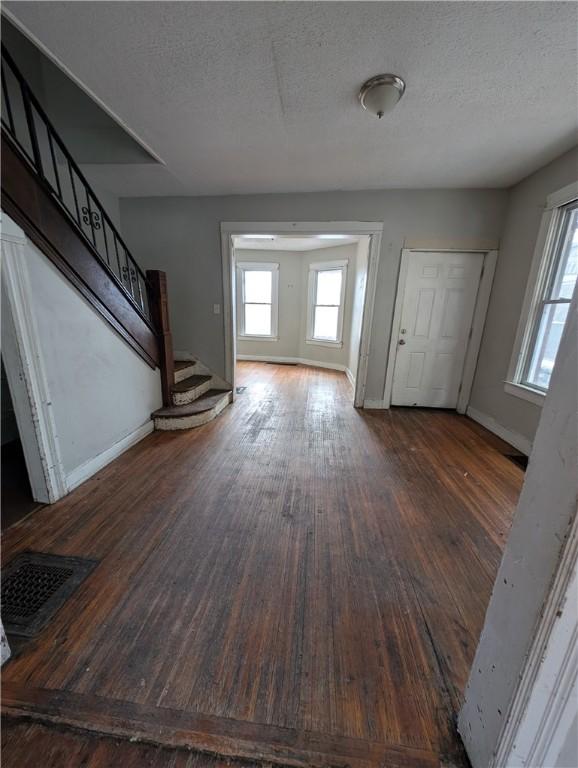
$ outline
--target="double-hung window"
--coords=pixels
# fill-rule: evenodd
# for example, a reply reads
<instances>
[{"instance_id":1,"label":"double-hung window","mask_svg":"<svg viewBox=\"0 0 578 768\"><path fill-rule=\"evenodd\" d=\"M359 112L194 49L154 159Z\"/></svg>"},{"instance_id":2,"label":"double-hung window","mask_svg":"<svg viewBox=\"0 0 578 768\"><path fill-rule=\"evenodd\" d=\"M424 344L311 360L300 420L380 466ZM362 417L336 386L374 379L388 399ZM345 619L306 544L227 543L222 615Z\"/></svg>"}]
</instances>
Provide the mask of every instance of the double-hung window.
<instances>
[{"instance_id":1,"label":"double-hung window","mask_svg":"<svg viewBox=\"0 0 578 768\"><path fill-rule=\"evenodd\" d=\"M336 261L310 264L309 271L307 331L307 343L335 346L342 346L343 316L347 269L347 261Z\"/></svg>"},{"instance_id":2,"label":"double-hung window","mask_svg":"<svg viewBox=\"0 0 578 768\"><path fill-rule=\"evenodd\" d=\"M525 303L526 322L519 332L506 390L512 394L523 394L525 389L527 398L536 402L547 392L578 275L578 198L552 208L546 212L538 247L540 260L533 268L533 277Z\"/></svg>"},{"instance_id":3,"label":"double-hung window","mask_svg":"<svg viewBox=\"0 0 578 768\"><path fill-rule=\"evenodd\" d=\"M278 275L279 265L275 263L241 262L237 264L237 307L238 335L245 338L266 339L276 340L277 336L278 316Z\"/></svg>"}]
</instances>

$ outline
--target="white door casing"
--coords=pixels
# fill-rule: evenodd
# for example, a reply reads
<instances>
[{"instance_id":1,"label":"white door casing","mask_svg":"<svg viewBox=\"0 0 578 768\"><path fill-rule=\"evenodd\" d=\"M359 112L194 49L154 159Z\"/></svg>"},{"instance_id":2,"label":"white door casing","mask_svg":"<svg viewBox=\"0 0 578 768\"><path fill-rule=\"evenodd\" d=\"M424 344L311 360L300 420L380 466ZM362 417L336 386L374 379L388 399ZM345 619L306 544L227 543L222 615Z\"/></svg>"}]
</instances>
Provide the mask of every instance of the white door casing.
<instances>
[{"instance_id":1,"label":"white door casing","mask_svg":"<svg viewBox=\"0 0 578 768\"><path fill-rule=\"evenodd\" d=\"M40 348L36 320L29 281L26 253L28 242L23 232L2 212L0 239L1 249L2 338L3 344L2 353L29 477L33 497L37 502L52 503L65 495L68 490L59 447L59 442L53 415L53 409L42 352Z\"/></svg>"},{"instance_id":2,"label":"white door casing","mask_svg":"<svg viewBox=\"0 0 578 768\"><path fill-rule=\"evenodd\" d=\"M485 254L472 252L439 252L411 251L401 298L400 320L397 337L391 341L396 344L391 403L395 405L457 408L466 356L474 315Z\"/></svg>"}]
</instances>

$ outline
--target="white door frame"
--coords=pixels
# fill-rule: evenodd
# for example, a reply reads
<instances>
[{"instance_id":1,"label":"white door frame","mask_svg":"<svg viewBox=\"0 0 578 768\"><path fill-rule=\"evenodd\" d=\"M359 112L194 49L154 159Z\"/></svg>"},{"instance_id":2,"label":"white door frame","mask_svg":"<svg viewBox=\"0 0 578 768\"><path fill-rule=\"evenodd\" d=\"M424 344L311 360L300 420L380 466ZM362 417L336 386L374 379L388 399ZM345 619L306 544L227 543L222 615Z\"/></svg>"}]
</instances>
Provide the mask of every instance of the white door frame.
<instances>
[{"instance_id":1,"label":"white door frame","mask_svg":"<svg viewBox=\"0 0 578 768\"><path fill-rule=\"evenodd\" d=\"M569 733L576 710L575 690L578 667L578 609L576 601L576 572L578 561L578 516L574 516L562 555L528 652L518 686L509 707L490 768L553 765Z\"/></svg>"},{"instance_id":2,"label":"white door frame","mask_svg":"<svg viewBox=\"0 0 578 768\"><path fill-rule=\"evenodd\" d=\"M235 394L235 373L236 343L234 303L235 299L235 259L233 245L233 237L250 233L308 235L337 233L356 237L369 236L368 270L366 284L358 364L354 400L354 407L363 407L365 397L370 340L383 226L383 222L363 222L341 221L319 222L221 222L221 244L224 306L223 315L225 342L225 376Z\"/></svg>"},{"instance_id":3,"label":"white door frame","mask_svg":"<svg viewBox=\"0 0 578 768\"><path fill-rule=\"evenodd\" d=\"M448 249L431 248L410 249L404 248L402 253L389 346L383 401L383 407L387 409L391 406L393 379L404 295L408 271L411 258L414 253L446 253L483 254L484 258L471 329L466 351L457 405L457 413L465 413L469 402L476 367L498 254L498 250Z\"/></svg>"},{"instance_id":4,"label":"white door frame","mask_svg":"<svg viewBox=\"0 0 578 768\"><path fill-rule=\"evenodd\" d=\"M1 239L1 278L3 341L2 354L33 496L34 500L52 504L68 492L61 458L42 352L38 343L38 334L32 301L26 258L27 240L23 232L3 215Z\"/></svg>"},{"instance_id":5,"label":"white door frame","mask_svg":"<svg viewBox=\"0 0 578 768\"><path fill-rule=\"evenodd\" d=\"M577 638L578 634L575 570L578 559L578 535L576 458L578 442L578 292L576 288L569 310L544 403L522 489L493 589L458 719L458 727L473 768L515 768L519 766L550 766L557 764L561 746L571 734L576 711L575 699L571 698L578 674Z\"/></svg>"}]
</instances>

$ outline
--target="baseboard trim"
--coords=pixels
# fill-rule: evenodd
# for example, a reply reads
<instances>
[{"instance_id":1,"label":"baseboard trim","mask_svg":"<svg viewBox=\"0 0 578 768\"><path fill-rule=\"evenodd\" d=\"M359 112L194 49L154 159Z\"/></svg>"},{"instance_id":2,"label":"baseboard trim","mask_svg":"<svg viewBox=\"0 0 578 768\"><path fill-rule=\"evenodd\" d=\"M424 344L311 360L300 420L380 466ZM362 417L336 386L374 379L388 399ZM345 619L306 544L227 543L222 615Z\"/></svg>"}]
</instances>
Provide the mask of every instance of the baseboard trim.
<instances>
[{"instance_id":1,"label":"baseboard trim","mask_svg":"<svg viewBox=\"0 0 578 768\"><path fill-rule=\"evenodd\" d=\"M356 384L356 380L352 372L349 368L350 367L346 367L345 372L348 379L354 391L355 391Z\"/></svg>"},{"instance_id":2,"label":"baseboard trim","mask_svg":"<svg viewBox=\"0 0 578 768\"><path fill-rule=\"evenodd\" d=\"M369 399L365 399L363 405L364 409L376 409L383 410L389 409L389 405L383 399L375 400Z\"/></svg>"},{"instance_id":3,"label":"baseboard trim","mask_svg":"<svg viewBox=\"0 0 578 768\"><path fill-rule=\"evenodd\" d=\"M527 456L530 455L532 448L532 442L527 438L514 431L507 428L502 425L492 417L468 405L466 412L467 416L477 422L496 435L507 442Z\"/></svg>"},{"instance_id":4,"label":"baseboard trim","mask_svg":"<svg viewBox=\"0 0 578 768\"><path fill-rule=\"evenodd\" d=\"M336 370L342 372L347 373L347 367L342 364L321 362L298 357L278 356L262 356L246 354L237 354L237 360L243 360L260 362L283 363L290 363L299 364L327 369Z\"/></svg>"},{"instance_id":5,"label":"baseboard trim","mask_svg":"<svg viewBox=\"0 0 578 768\"><path fill-rule=\"evenodd\" d=\"M87 480L111 462L154 430L154 422L151 420L146 423L117 442L112 446L95 457L87 461L67 474L66 479L67 492L69 492Z\"/></svg>"}]
</instances>

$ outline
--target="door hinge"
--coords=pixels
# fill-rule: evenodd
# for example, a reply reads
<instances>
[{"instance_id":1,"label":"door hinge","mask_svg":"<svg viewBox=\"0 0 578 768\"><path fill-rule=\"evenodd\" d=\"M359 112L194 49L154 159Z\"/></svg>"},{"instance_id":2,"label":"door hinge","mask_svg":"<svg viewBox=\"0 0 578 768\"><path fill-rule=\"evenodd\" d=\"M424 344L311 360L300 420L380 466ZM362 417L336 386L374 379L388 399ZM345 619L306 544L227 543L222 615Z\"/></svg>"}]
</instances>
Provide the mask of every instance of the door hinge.
<instances>
[{"instance_id":1,"label":"door hinge","mask_svg":"<svg viewBox=\"0 0 578 768\"><path fill-rule=\"evenodd\" d=\"M480 279L482 278L485 270L485 264L482 264L481 272L480 275Z\"/></svg>"}]
</instances>

